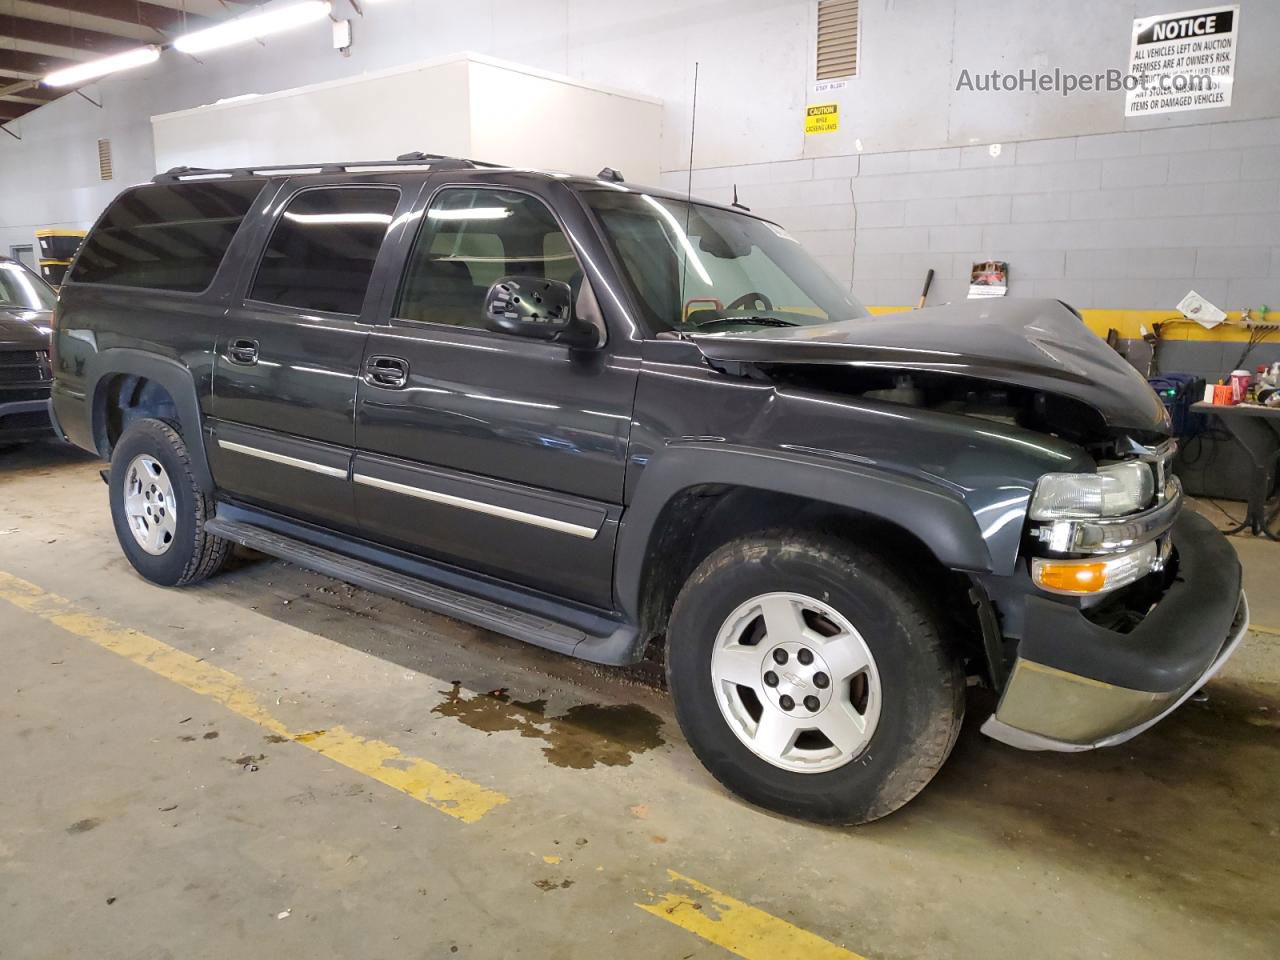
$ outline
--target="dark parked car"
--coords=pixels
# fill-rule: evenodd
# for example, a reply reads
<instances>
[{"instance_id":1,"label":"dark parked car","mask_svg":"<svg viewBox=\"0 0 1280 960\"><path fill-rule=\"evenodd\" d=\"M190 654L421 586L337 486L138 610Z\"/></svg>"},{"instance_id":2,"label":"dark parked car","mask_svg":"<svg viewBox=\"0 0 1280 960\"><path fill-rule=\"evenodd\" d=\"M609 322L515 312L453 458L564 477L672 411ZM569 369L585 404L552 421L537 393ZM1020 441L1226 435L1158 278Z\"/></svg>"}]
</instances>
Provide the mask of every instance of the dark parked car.
<instances>
[{"instance_id":1,"label":"dark parked car","mask_svg":"<svg viewBox=\"0 0 1280 960\"><path fill-rule=\"evenodd\" d=\"M615 173L573 178L413 154L395 163L217 171L178 169L121 194L92 229L62 290L56 317L54 413L69 440L110 460L110 503L120 544L137 571L159 585L189 584L218 570L232 541L559 652L611 665L663 654L679 721L695 753L720 782L759 805L814 821L854 823L886 815L916 795L944 762L959 733L969 679L1000 696L982 730L1015 747L1075 751L1122 742L1173 710L1219 668L1243 634L1248 616L1235 552L1213 525L1183 507L1165 409L1143 380L1059 301L982 300L873 320L781 227L744 211L627 184Z\"/></svg>"},{"instance_id":2,"label":"dark parked car","mask_svg":"<svg viewBox=\"0 0 1280 960\"><path fill-rule=\"evenodd\" d=\"M0 257L0 446L53 435L47 406L52 376L49 361L51 315L57 296L49 285L21 262Z\"/></svg>"}]
</instances>

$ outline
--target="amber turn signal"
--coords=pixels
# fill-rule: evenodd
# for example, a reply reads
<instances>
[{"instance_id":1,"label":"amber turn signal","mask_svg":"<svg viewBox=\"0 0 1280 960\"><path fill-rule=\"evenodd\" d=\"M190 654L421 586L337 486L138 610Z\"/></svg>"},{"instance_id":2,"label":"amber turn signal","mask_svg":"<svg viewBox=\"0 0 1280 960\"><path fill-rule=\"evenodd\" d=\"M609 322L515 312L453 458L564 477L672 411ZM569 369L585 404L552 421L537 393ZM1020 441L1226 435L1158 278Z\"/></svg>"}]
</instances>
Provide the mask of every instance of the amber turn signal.
<instances>
[{"instance_id":1,"label":"amber turn signal","mask_svg":"<svg viewBox=\"0 0 1280 960\"><path fill-rule=\"evenodd\" d=\"M1048 592L1072 595L1090 595L1112 590L1138 580L1162 565L1157 543L1151 542L1126 553L1108 556L1102 559L1033 559L1031 566L1032 579L1037 586Z\"/></svg>"},{"instance_id":2,"label":"amber turn signal","mask_svg":"<svg viewBox=\"0 0 1280 960\"><path fill-rule=\"evenodd\" d=\"M1037 564L1034 573L1037 586L1053 592L1076 594L1089 594L1098 592L1106 586L1106 564L1101 562L1059 562Z\"/></svg>"}]
</instances>

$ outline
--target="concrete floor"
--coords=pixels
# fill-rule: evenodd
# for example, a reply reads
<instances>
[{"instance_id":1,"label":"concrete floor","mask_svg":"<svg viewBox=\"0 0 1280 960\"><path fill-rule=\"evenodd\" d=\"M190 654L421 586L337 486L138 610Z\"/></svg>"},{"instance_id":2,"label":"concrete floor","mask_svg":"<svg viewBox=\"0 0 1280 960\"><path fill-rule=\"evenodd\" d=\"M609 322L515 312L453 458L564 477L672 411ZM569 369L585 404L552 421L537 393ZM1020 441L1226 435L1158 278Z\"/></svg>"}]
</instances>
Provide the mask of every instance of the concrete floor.
<instances>
[{"instance_id":1,"label":"concrete floor","mask_svg":"<svg viewBox=\"0 0 1280 960\"><path fill-rule=\"evenodd\" d=\"M917 800L891 818L854 830L821 829L765 814L728 796L701 769L681 739L665 696L645 671L610 671L572 662L272 561L250 559L198 588L168 591L140 581L113 539L98 463L52 442L0 455L0 630L6 662L0 682L0 958L387 957L709 957L1026 958L1274 958L1280 951L1280 595L1273 586L1280 545L1239 539L1259 631L1208 694L1128 746L1082 756L1024 754L984 739L971 721L947 767ZM981 695L975 692L969 719L981 719Z\"/></svg>"}]
</instances>

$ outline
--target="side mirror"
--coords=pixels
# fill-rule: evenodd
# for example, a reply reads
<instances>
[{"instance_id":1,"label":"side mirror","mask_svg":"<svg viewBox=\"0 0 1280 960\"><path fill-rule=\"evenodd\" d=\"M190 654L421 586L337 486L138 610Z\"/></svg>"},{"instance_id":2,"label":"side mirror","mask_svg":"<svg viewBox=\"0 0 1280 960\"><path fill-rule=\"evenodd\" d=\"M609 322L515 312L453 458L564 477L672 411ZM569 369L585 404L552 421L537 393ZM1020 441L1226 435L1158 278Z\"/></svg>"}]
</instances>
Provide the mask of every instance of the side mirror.
<instances>
[{"instance_id":1,"label":"side mirror","mask_svg":"<svg viewBox=\"0 0 1280 960\"><path fill-rule=\"evenodd\" d=\"M483 306L485 323L490 329L516 336L566 344L572 347L594 349L598 344L598 333L592 325L575 317L573 313L573 294L569 284L544 278L507 276L500 279L489 288Z\"/></svg>"}]
</instances>

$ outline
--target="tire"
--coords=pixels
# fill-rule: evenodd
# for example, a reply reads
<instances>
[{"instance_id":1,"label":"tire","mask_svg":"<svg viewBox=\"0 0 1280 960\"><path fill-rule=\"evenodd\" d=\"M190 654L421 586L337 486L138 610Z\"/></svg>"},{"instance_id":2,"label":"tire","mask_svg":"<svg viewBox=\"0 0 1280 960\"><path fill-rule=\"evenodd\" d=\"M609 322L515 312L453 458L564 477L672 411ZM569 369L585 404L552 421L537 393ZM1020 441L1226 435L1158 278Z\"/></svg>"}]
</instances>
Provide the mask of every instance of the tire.
<instances>
[{"instance_id":1,"label":"tire","mask_svg":"<svg viewBox=\"0 0 1280 960\"><path fill-rule=\"evenodd\" d=\"M851 825L875 820L899 809L927 785L949 755L963 721L965 684L959 660L948 653L927 601L872 551L832 538L779 531L734 541L713 552L688 579L674 605L667 634L667 673L678 721L697 758L722 785L746 800L777 813L823 824ZM776 660L779 648L789 656L781 666Z\"/></svg>"},{"instance_id":2,"label":"tire","mask_svg":"<svg viewBox=\"0 0 1280 960\"><path fill-rule=\"evenodd\" d=\"M174 427L164 421L148 418L132 422L116 445L111 460L109 496L114 527L121 546L131 565L146 579L162 586L182 586L213 576L223 565L231 549L231 542L206 533L204 524L214 514L214 501L197 487L185 441ZM135 528L145 531L135 536ZM142 507L136 511L129 504Z\"/></svg>"}]
</instances>

